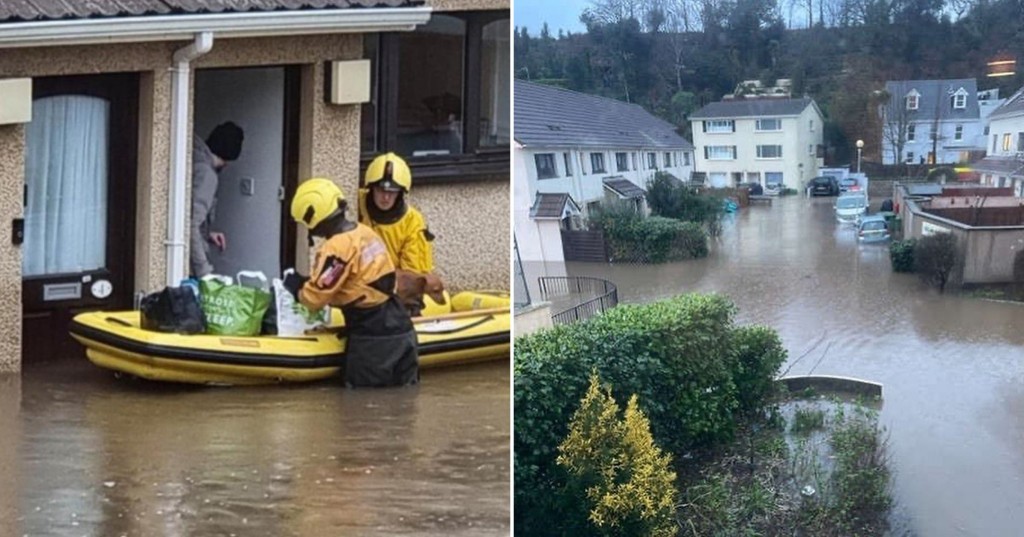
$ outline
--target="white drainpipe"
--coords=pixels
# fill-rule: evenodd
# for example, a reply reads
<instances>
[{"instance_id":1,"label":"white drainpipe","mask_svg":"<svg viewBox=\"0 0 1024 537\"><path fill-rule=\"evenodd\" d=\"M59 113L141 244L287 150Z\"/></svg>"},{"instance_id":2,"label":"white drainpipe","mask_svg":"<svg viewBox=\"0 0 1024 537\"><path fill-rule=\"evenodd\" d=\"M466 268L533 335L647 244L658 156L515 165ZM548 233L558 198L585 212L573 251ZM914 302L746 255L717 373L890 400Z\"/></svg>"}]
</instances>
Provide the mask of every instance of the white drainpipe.
<instances>
[{"instance_id":1,"label":"white drainpipe","mask_svg":"<svg viewBox=\"0 0 1024 537\"><path fill-rule=\"evenodd\" d=\"M191 204L187 203L188 149L190 141L189 130L189 106L191 62L210 51L213 45L213 33L204 31L195 34L193 43L175 51L173 55L170 136L169 198L168 209L168 237L166 241L167 279L167 286L176 286L185 278L187 261L185 254L188 237L185 228L185 217L186 211L190 212Z\"/></svg>"}]
</instances>

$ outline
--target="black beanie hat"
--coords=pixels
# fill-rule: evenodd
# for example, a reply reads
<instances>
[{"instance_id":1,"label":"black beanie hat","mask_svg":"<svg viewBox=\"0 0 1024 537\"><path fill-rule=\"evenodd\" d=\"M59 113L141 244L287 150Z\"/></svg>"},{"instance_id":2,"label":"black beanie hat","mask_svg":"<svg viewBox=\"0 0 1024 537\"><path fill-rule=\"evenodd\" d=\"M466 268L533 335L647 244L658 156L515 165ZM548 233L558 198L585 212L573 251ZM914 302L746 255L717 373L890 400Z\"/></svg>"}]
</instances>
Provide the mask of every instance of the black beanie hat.
<instances>
[{"instance_id":1,"label":"black beanie hat","mask_svg":"<svg viewBox=\"0 0 1024 537\"><path fill-rule=\"evenodd\" d=\"M213 154L226 161L233 161L237 159L240 153L244 135L243 130L236 124L230 121L221 124L214 128L205 142Z\"/></svg>"}]
</instances>

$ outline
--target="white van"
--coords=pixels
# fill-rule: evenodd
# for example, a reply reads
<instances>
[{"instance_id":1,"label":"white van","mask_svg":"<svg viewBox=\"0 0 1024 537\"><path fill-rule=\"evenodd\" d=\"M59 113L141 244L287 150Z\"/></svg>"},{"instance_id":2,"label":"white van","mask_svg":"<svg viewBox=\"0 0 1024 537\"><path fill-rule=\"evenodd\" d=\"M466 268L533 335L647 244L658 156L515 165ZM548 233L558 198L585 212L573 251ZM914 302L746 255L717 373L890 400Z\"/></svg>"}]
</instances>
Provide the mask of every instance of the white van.
<instances>
[{"instance_id":1,"label":"white van","mask_svg":"<svg viewBox=\"0 0 1024 537\"><path fill-rule=\"evenodd\" d=\"M856 224L867 211L868 203L866 195L861 192L849 192L841 194L837 199L834 206L836 219L839 223L845 223Z\"/></svg>"}]
</instances>

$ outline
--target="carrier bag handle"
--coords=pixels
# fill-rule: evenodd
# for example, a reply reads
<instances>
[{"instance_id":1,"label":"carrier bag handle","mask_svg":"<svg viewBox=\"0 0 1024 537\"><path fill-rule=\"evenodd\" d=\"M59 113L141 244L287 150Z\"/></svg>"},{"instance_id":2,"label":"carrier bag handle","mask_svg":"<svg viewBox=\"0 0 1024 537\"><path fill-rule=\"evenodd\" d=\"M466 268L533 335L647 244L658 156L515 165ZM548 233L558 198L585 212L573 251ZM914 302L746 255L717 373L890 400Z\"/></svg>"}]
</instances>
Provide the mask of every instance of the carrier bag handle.
<instances>
[{"instance_id":1,"label":"carrier bag handle","mask_svg":"<svg viewBox=\"0 0 1024 537\"><path fill-rule=\"evenodd\" d=\"M233 281L231 277L226 275L210 274L202 277L202 280L214 281L218 281L225 285L232 285Z\"/></svg>"},{"instance_id":2,"label":"carrier bag handle","mask_svg":"<svg viewBox=\"0 0 1024 537\"><path fill-rule=\"evenodd\" d=\"M250 287L254 287L269 292L270 288L266 277L262 271L252 271L245 270L237 272L236 279L239 285ZM256 281L259 285L252 285L244 283L246 279L251 282Z\"/></svg>"}]
</instances>

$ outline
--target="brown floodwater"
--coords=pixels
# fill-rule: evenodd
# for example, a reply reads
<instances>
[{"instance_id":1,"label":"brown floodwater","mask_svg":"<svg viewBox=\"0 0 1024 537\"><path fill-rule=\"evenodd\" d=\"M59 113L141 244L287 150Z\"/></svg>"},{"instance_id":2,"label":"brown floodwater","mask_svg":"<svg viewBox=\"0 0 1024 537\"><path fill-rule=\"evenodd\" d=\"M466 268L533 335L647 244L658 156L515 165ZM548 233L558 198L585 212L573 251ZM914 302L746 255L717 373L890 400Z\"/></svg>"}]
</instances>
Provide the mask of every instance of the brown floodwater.
<instances>
[{"instance_id":1,"label":"brown floodwater","mask_svg":"<svg viewBox=\"0 0 1024 537\"><path fill-rule=\"evenodd\" d=\"M1024 520L1024 304L1001 303L951 294L941 295L925 287L914 275L892 273L886 245L858 245L852 228L836 225L832 215L833 198L788 197L775 200L774 206L755 206L728 217L723 234L708 259L648 266L568 263L567 274L597 276L615 282L621 303L644 302L686 292L721 292L731 297L738 307L737 322L764 324L777 330L790 356L783 368L791 374L847 375L880 382L884 385L881 421L889 430L893 490L897 505L893 514L895 533L925 536L985 536L1020 535Z\"/></svg>"},{"instance_id":2,"label":"brown floodwater","mask_svg":"<svg viewBox=\"0 0 1024 537\"><path fill-rule=\"evenodd\" d=\"M510 412L508 360L457 368L424 371L419 387L375 390L347 390L331 382L294 386L215 388L165 385L113 376L80 359L27 368L22 377L0 377L0 535L121 536L299 536L384 535L471 536L508 535L510 524Z\"/></svg>"}]
</instances>

